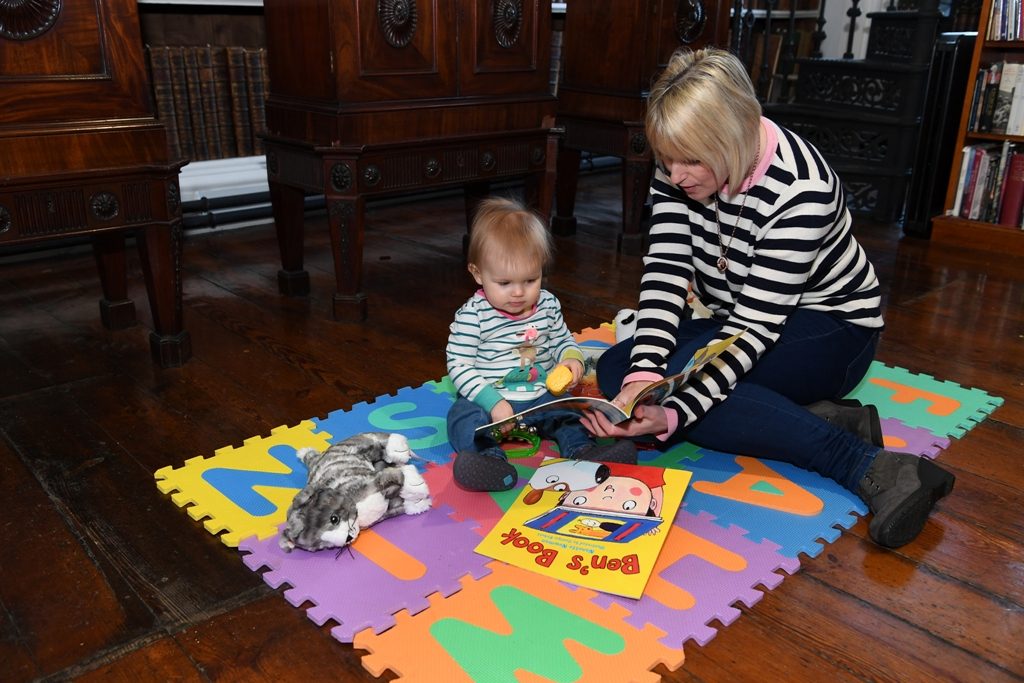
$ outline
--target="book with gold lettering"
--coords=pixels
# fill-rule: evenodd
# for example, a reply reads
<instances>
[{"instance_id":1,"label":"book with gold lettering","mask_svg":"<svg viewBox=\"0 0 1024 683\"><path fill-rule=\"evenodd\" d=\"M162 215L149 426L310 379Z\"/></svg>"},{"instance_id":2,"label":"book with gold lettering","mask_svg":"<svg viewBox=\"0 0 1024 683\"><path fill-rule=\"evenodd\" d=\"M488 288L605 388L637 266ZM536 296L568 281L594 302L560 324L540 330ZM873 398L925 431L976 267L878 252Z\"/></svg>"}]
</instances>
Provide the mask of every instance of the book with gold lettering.
<instances>
[{"instance_id":1,"label":"book with gold lettering","mask_svg":"<svg viewBox=\"0 0 1024 683\"><path fill-rule=\"evenodd\" d=\"M635 598L641 597L680 506L691 475L688 471L649 466L548 458L540 465L509 508L476 548L476 552L549 577L599 591Z\"/></svg>"}]
</instances>

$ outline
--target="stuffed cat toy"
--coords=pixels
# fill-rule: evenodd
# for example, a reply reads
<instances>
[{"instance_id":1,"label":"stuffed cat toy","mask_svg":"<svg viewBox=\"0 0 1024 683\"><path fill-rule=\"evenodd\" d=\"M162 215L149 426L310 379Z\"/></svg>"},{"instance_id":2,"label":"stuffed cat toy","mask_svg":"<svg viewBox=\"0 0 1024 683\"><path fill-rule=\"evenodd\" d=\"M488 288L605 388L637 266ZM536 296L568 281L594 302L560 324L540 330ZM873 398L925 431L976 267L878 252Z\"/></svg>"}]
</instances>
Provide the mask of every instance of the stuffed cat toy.
<instances>
[{"instance_id":1,"label":"stuffed cat toy","mask_svg":"<svg viewBox=\"0 0 1024 683\"><path fill-rule=\"evenodd\" d=\"M311 551L327 548L342 548L353 542L362 530L381 520L401 514L420 514L430 508L431 500L427 484L409 458L415 457L405 437L399 434L369 432L356 435L331 446L324 453L310 447L299 450L297 456L308 468L307 484L295 497L287 512L286 524L279 538L280 547L288 553L296 547Z\"/></svg>"}]
</instances>

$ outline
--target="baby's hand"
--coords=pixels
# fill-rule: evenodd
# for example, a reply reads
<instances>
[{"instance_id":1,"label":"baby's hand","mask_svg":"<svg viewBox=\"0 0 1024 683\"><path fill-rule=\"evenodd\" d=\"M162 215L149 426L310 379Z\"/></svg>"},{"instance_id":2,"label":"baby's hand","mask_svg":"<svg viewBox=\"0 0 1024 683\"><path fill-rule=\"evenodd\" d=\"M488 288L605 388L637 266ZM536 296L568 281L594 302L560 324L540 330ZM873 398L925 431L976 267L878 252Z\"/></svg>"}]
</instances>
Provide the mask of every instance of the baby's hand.
<instances>
[{"instance_id":1,"label":"baby's hand","mask_svg":"<svg viewBox=\"0 0 1024 683\"><path fill-rule=\"evenodd\" d=\"M559 364L549 373L546 379L546 386L550 393L557 396L565 392L568 388L576 383L574 374L567 364Z\"/></svg>"},{"instance_id":2,"label":"baby's hand","mask_svg":"<svg viewBox=\"0 0 1024 683\"><path fill-rule=\"evenodd\" d=\"M492 407L490 414L492 422L496 422L510 419L515 413L510 403L506 400L502 399ZM503 434L507 434L514 426L514 422L507 422L504 424L500 425L500 429Z\"/></svg>"}]
</instances>

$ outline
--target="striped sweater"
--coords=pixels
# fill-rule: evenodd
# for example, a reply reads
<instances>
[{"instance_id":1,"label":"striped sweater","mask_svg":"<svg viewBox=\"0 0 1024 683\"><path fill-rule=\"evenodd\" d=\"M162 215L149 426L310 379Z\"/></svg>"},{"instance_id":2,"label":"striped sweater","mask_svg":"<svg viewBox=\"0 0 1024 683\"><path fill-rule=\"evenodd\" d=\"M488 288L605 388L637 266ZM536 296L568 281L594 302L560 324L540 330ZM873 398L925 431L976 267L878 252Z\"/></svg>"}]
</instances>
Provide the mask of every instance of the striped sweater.
<instances>
[{"instance_id":1,"label":"striped sweater","mask_svg":"<svg viewBox=\"0 0 1024 683\"><path fill-rule=\"evenodd\" d=\"M520 349L526 342L535 349L536 357L535 364L548 373L560 361L574 358L582 362L583 356L577 343L565 324L558 299L548 291L542 289L534 311L517 319L494 308L480 290L459 309L451 326L446 350L448 374L460 396L467 398L489 412L501 398L512 401L526 401L542 395L546 389L543 375L528 385L504 386L503 380L509 372L521 367Z\"/></svg>"},{"instance_id":2,"label":"striped sweater","mask_svg":"<svg viewBox=\"0 0 1024 683\"><path fill-rule=\"evenodd\" d=\"M666 359L675 348L677 325L691 314L685 303L689 285L723 326L715 339L723 339L745 328L747 334L663 404L678 413L678 427L691 424L724 399L733 386L776 341L790 314L797 308L824 311L866 328L881 328L880 291L874 270L851 231L851 220L840 181L818 150L791 132L761 118L767 137L766 155L745 188L749 196L740 216L743 194L718 196L723 241L728 247L729 270L722 275L715 265L721 253L714 197L704 203L689 198L659 170L653 180L650 243L643 274L635 345L626 381L664 374Z\"/></svg>"}]
</instances>

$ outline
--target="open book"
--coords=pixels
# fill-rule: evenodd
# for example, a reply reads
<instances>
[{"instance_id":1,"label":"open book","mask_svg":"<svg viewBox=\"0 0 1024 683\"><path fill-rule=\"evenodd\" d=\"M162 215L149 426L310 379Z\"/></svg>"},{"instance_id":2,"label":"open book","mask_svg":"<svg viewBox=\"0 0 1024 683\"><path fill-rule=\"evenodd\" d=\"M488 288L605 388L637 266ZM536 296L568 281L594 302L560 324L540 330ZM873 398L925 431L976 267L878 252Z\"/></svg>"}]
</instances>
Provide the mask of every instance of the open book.
<instances>
[{"instance_id":1,"label":"open book","mask_svg":"<svg viewBox=\"0 0 1024 683\"><path fill-rule=\"evenodd\" d=\"M666 398L672 394L696 372L719 355L742 335L742 331L734 335L698 349L681 372L664 378L645 387L625 409L619 407L608 400L598 397L569 395L517 413L506 419L489 423L477 428L476 432L494 429L508 423L518 424L524 416L555 410L568 410L577 412L592 411L602 412L613 424L628 420L636 406L647 404L659 404Z\"/></svg>"}]
</instances>

